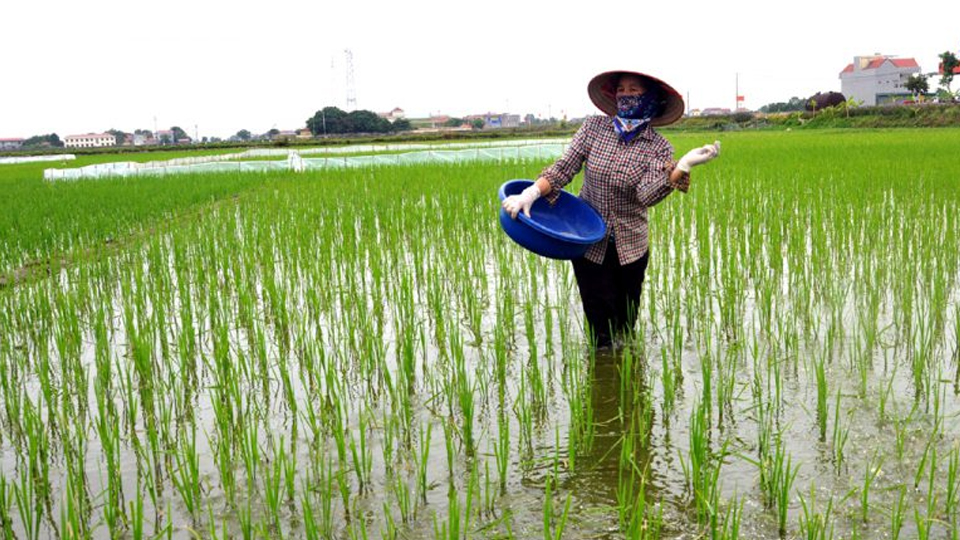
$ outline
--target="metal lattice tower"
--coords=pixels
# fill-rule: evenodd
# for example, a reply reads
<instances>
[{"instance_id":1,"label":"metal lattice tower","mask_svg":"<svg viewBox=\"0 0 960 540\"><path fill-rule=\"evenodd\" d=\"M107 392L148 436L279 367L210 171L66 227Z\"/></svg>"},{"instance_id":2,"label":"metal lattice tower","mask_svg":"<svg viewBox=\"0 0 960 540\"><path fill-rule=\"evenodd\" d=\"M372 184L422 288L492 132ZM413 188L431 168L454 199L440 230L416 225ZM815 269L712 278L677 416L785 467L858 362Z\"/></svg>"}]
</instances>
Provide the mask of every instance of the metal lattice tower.
<instances>
[{"instance_id":1,"label":"metal lattice tower","mask_svg":"<svg viewBox=\"0 0 960 540\"><path fill-rule=\"evenodd\" d=\"M357 106L356 91L354 74L353 55L352 51L349 49L344 49L345 61L346 83L346 107L347 111L351 111L356 110Z\"/></svg>"}]
</instances>

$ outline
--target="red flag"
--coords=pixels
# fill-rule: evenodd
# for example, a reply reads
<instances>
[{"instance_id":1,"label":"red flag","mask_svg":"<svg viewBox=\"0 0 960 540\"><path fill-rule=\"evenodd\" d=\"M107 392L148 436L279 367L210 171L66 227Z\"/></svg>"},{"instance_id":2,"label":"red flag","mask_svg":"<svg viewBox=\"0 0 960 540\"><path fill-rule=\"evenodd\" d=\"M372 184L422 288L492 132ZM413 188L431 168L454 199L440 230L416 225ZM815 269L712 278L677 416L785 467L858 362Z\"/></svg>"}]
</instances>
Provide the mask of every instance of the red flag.
<instances>
[{"instance_id":1,"label":"red flag","mask_svg":"<svg viewBox=\"0 0 960 540\"><path fill-rule=\"evenodd\" d=\"M739 102L745 101L745 97L742 95L738 95L736 99Z\"/></svg>"}]
</instances>

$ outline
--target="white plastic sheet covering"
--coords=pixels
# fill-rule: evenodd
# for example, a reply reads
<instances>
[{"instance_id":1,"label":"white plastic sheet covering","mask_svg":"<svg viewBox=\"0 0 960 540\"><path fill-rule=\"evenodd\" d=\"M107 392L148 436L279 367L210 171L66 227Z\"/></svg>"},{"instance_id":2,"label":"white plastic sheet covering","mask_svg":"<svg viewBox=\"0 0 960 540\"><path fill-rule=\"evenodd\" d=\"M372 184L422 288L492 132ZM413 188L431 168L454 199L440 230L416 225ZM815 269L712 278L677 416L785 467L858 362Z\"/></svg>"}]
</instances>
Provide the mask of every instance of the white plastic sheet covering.
<instances>
[{"instance_id":1,"label":"white plastic sheet covering","mask_svg":"<svg viewBox=\"0 0 960 540\"><path fill-rule=\"evenodd\" d=\"M44 169L44 180L73 180L83 178L121 177L147 175L157 175L205 172L290 170L297 170L294 166L297 160L303 161L296 151L284 150L284 154L289 154L287 161L231 161L241 159L247 152L217 155L192 157L142 163L134 162L116 162L92 165L71 169Z\"/></svg>"},{"instance_id":2,"label":"white plastic sheet covering","mask_svg":"<svg viewBox=\"0 0 960 540\"><path fill-rule=\"evenodd\" d=\"M245 161L241 158L254 155L254 151L214 156L206 156L145 163L123 162L101 164L71 169L46 169L43 176L47 180L67 180L116 176L120 177L196 173L262 172L287 170L297 172L308 170L435 163L452 163L481 161L490 162L514 160L519 161L554 159L563 154L567 141L544 144L540 139L538 144L526 144L502 146L486 145L455 149L410 151L402 153L328 157L303 158L298 151L267 149L255 150L261 156L287 155L287 160L255 161ZM451 145L435 145L442 148L451 148Z\"/></svg>"},{"instance_id":3,"label":"white plastic sheet covering","mask_svg":"<svg viewBox=\"0 0 960 540\"><path fill-rule=\"evenodd\" d=\"M570 139L566 138L501 140L489 141L477 141L453 143L407 143L371 144L305 148L298 148L297 152L302 155L333 154L357 154L383 152L404 152L420 150L448 150L470 148L533 146L568 143ZM290 151L286 149L269 148L265 149L251 149L238 154L232 154L233 158L256 157L268 157L285 156Z\"/></svg>"},{"instance_id":4,"label":"white plastic sheet covering","mask_svg":"<svg viewBox=\"0 0 960 540\"><path fill-rule=\"evenodd\" d=\"M544 144L546 145L495 148L477 148L457 150L433 150L391 154L379 154L367 156L356 156L313 158L304 159L308 170L331 168L340 168L393 165L411 165L433 163L452 163L481 161L488 162L515 160L519 161L553 159L559 157L565 149L566 144Z\"/></svg>"},{"instance_id":5,"label":"white plastic sheet covering","mask_svg":"<svg viewBox=\"0 0 960 540\"><path fill-rule=\"evenodd\" d=\"M36 162L68 161L75 160L76 156L73 154L62 154L60 155L21 156L0 157L0 165L5 164L16 164Z\"/></svg>"}]
</instances>

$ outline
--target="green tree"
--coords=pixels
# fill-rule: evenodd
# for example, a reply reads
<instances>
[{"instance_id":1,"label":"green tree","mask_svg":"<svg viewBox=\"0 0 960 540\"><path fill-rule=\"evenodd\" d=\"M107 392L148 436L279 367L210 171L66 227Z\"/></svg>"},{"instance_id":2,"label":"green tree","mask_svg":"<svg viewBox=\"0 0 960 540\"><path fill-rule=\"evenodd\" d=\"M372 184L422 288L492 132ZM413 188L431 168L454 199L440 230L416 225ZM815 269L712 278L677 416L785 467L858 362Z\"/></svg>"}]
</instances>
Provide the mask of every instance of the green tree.
<instances>
[{"instance_id":1,"label":"green tree","mask_svg":"<svg viewBox=\"0 0 960 540\"><path fill-rule=\"evenodd\" d=\"M939 55L941 62L941 77L940 82L941 86L945 87L948 93L952 94L951 86L954 75L954 70L958 67L960 67L960 61L954 53L950 51L946 51Z\"/></svg>"},{"instance_id":2,"label":"green tree","mask_svg":"<svg viewBox=\"0 0 960 540\"><path fill-rule=\"evenodd\" d=\"M243 141L249 141L251 138L251 132L245 129L240 129L235 135L237 138Z\"/></svg>"},{"instance_id":3,"label":"green tree","mask_svg":"<svg viewBox=\"0 0 960 540\"><path fill-rule=\"evenodd\" d=\"M313 117L307 119L306 124L308 128L315 135L321 135L342 133L346 133L346 121L347 113L339 108L327 106L316 112Z\"/></svg>"},{"instance_id":4,"label":"green tree","mask_svg":"<svg viewBox=\"0 0 960 540\"><path fill-rule=\"evenodd\" d=\"M392 130L396 132L403 131L408 131L413 129L413 127L409 120L405 118L401 118L393 122L392 126Z\"/></svg>"},{"instance_id":5,"label":"green tree","mask_svg":"<svg viewBox=\"0 0 960 540\"><path fill-rule=\"evenodd\" d=\"M759 111L763 113L773 113L786 112L803 111L805 108L805 101L798 97L791 97L789 101L785 102L777 102L768 104L761 107Z\"/></svg>"},{"instance_id":6,"label":"green tree","mask_svg":"<svg viewBox=\"0 0 960 540\"><path fill-rule=\"evenodd\" d=\"M824 93L819 92L813 96L810 97L807 102L808 106L807 110L815 111L834 106L839 105L846 101L846 97L841 93L832 91Z\"/></svg>"},{"instance_id":7,"label":"green tree","mask_svg":"<svg viewBox=\"0 0 960 540\"><path fill-rule=\"evenodd\" d=\"M464 123L463 118L454 118L452 117L443 123L443 127L458 127Z\"/></svg>"},{"instance_id":8,"label":"green tree","mask_svg":"<svg viewBox=\"0 0 960 540\"><path fill-rule=\"evenodd\" d=\"M22 146L26 148L35 147L63 147L64 145L56 133L52 133L50 134L33 136L25 140Z\"/></svg>"},{"instance_id":9,"label":"green tree","mask_svg":"<svg viewBox=\"0 0 960 540\"><path fill-rule=\"evenodd\" d=\"M314 135L360 133L387 133L401 129L410 129L409 122L401 123L399 128L370 110L357 110L347 113L336 107L324 107L306 121L307 126Z\"/></svg>"},{"instance_id":10,"label":"green tree","mask_svg":"<svg viewBox=\"0 0 960 540\"><path fill-rule=\"evenodd\" d=\"M185 131L178 126L174 126L170 128L173 133L173 141L174 143L186 140L190 139L189 138Z\"/></svg>"},{"instance_id":11,"label":"green tree","mask_svg":"<svg viewBox=\"0 0 960 540\"><path fill-rule=\"evenodd\" d=\"M905 86L913 95L914 100L918 100L920 95L926 94L929 90L929 85L927 77L922 74L915 74L910 76L905 85Z\"/></svg>"},{"instance_id":12,"label":"green tree","mask_svg":"<svg viewBox=\"0 0 960 540\"><path fill-rule=\"evenodd\" d=\"M124 144L125 140L127 134L122 131L114 129L110 129L105 132L112 134L115 138L115 145L119 146Z\"/></svg>"},{"instance_id":13,"label":"green tree","mask_svg":"<svg viewBox=\"0 0 960 540\"><path fill-rule=\"evenodd\" d=\"M276 128L272 128L265 134L271 139L279 135L280 131Z\"/></svg>"},{"instance_id":14,"label":"green tree","mask_svg":"<svg viewBox=\"0 0 960 540\"><path fill-rule=\"evenodd\" d=\"M391 131L392 127L389 121L368 110L358 110L349 112L346 119L348 126L347 132L354 133L385 133Z\"/></svg>"},{"instance_id":15,"label":"green tree","mask_svg":"<svg viewBox=\"0 0 960 540\"><path fill-rule=\"evenodd\" d=\"M472 120L471 124L474 129L482 129L484 126L484 120L479 118Z\"/></svg>"},{"instance_id":16,"label":"green tree","mask_svg":"<svg viewBox=\"0 0 960 540\"><path fill-rule=\"evenodd\" d=\"M845 116L849 118L849 112L850 108L856 108L862 106L863 102L862 100L858 100L851 96L845 100L842 104L845 112Z\"/></svg>"}]
</instances>

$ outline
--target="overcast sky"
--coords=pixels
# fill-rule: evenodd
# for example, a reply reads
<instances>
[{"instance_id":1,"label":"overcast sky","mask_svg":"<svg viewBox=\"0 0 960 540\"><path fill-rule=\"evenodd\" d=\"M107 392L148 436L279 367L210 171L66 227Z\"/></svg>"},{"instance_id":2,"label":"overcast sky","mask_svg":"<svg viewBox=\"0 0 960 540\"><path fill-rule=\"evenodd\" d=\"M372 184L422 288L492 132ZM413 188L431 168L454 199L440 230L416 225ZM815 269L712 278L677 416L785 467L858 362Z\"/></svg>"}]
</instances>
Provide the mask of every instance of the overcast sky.
<instances>
[{"instance_id":1,"label":"overcast sky","mask_svg":"<svg viewBox=\"0 0 960 540\"><path fill-rule=\"evenodd\" d=\"M645 71L672 83L695 108L735 106L736 82L748 108L826 90L840 90L839 73L856 55L879 53L915 58L924 72L936 71L939 52L960 50L960 2L917 4L852 0L806 4L802 2L642 1L560 3L555 1L491 0L467 2L419 0L393 1L340 0L336 2L187 0L144 2L126 0L6 1L0 25L0 138L55 132L62 136L114 128L126 131L180 126L191 135L227 137L239 130L299 129L317 109L330 104L346 109L346 48L352 51L357 107L381 112L400 106L410 118L440 113L456 116L489 111L575 117L596 112L586 95L587 81L598 72L614 68Z\"/></svg>"}]
</instances>

